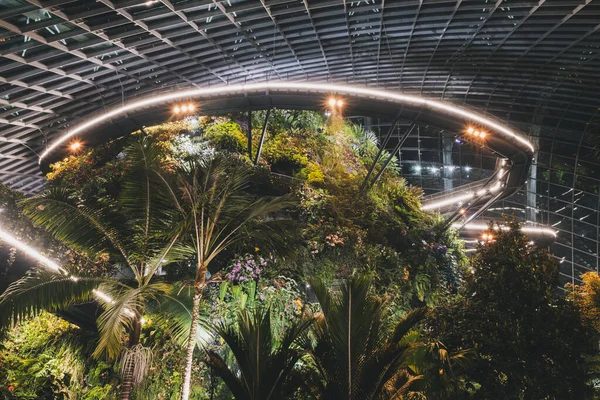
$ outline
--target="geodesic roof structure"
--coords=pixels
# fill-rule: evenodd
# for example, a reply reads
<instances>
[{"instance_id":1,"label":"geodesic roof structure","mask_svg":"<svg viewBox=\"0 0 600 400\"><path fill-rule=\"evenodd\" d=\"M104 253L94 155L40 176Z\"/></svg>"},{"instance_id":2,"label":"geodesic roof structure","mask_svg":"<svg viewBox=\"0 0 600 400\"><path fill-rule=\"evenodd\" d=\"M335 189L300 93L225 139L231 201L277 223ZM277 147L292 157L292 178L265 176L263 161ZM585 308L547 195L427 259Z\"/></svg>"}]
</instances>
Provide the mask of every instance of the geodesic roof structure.
<instances>
[{"instance_id":1,"label":"geodesic roof structure","mask_svg":"<svg viewBox=\"0 0 600 400\"><path fill-rule=\"evenodd\" d=\"M37 155L58 135L89 114L144 95L177 89L269 80L327 81L392 89L463 104L516 124L529 133L541 135L558 130L592 132L599 127L600 33L600 1L546 0L534 1L500 0L361 0L1 0L0 9L0 180L26 193L36 193L45 182L37 164Z\"/></svg>"}]
</instances>

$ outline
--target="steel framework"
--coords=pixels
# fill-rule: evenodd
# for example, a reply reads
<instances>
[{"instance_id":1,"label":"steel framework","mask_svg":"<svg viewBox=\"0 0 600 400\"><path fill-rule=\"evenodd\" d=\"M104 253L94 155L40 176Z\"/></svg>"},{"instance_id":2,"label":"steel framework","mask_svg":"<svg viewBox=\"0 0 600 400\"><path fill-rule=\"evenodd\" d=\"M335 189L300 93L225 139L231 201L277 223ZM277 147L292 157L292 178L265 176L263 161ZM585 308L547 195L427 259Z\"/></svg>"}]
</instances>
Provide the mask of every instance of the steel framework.
<instances>
[{"instance_id":1,"label":"steel framework","mask_svg":"<svg viewBox=\"0 0 600 400\"><path fill-rule=\"evenodd\" d=\"M45 182L36 164L37 155L56 134L70 127L87 114L145 94L217 84L278 80L327 80L390 88L466 104L527 128L540 127L541 136L546 129L591 130L598 126L600 50L600 2L596 0L519 1L515 0L430 1L416 0L113 0L2 0L0 6L0 180L26 193L36 193Z\"/></svg>"}]
</instances>

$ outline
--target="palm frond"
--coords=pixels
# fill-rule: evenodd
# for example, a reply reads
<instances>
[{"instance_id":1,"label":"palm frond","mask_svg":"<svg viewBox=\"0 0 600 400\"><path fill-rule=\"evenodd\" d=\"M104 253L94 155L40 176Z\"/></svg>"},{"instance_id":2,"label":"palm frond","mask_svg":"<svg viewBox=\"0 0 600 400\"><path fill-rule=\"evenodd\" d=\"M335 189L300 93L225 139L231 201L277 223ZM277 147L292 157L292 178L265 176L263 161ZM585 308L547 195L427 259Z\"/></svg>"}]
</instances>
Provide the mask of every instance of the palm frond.
<instances>
[{"instance_id":1,"label":"palm frond","mask_svg":"<svg viewBox=\"0 0 600 400\"><path fill-rule=\"evenodd\" d=\"M162 150L149 136L141 135L131 142L125 150L127 154L126 164L123 188L120 194L119 201L126 212L129 222L133 226L133 230L139 236L138 244L144 248L149 245L148 241L155 236L162 237L178 217L177 199L171 196L173 185L170 177L163 172Z\"/></svg>"},{"instance_id":2,"label":"palm frond","mask_svg":"<svg viewBox=\"0 0 600 400\"><path fill-rule=\"evenodd\" d=\"M23 207L24 214L30 218L34 224L42 226L58 239L77 250L94 255L105 252L120 254L129 264L129 257L127 245L122 239L130 236L129 232L123 232L127 229L122 223L122 217L114 212L114 205L107 200L95 207L81 203L67 190L60 188L52 188L39 196L24 200L20 203Z\"/></svg>"},{"instance_id":3,"label":"palm frond","mask_svg":"<svg viewBox=\"0 0 600 400\"><path fill-rule=\"evenodd\" d=\"M234 394L236 399L261 400L272 400L290 397L286 394L294 390L287 385L290 381L292 371L296 363L303 353L302 349L296 346L297 341L306 331L313 320L305 320L297 321L288 327L279 345L276 346L271 327L271 315L269 309L259 308L251 312L246 309L239 311L236 324L221 322L213 326L216 333L220 335L233 353L239 371L237 375L227 366L218 354L209 351L206 363L213 368L218 375L222 377Z\"/></svg>"},{"instance_id":4,"label":"palm frond","mask_svg":"<svg viewBox=\"0 0 600 400\"><path fill-rule=\"evenodd\" d=\"M391 337L390 341L394 343L398 343L420 322L424 320L427 315L429 311L426 307L421 307L408 311L403 317L396 325L393 333Z\"/></svg>"},{"instance_id":5,"label":"palm frond","mask_svg":"<svg viewBox=\"0 0 600 400\"><path fill-rule=\"evenodd\" d=\"M325 383L322 393L337 398L376 400L382 398L382 394L393 386L398 390L387 394L408 390L416 376L409 368L408 363L412 346L402 343L402 339L422 317L422 311L418 310L399 322L392 336L386 326L384 314L386 303L379 298L369 293L372 279L367 275L359 275L348 280L339 293L332 293L321 280L312 280L311 283L324 314L312 328L316 341L312 355ZM403 375L411 379L401 379Z\"/></svg>"},{"instance_id":6,"label":"palm frond","mask_svg":"<svg viewBox=\"0 0 600 400\"><path fill-rule=\"evenodd\" d=\"M26 276L11 284L0 297L0 327L7 327L29 317L36 316L42 311L54 312L66 309L69 305L84 303L92 300L92 291L107 279L102 278L82 277L75 280L65 275L55 273L39 268L33 268Z\"/></svg>"},{"instance_id":7,"label":"palm frond","mask_svg":"<svg viewBox=\"0 0 600 400\"><path fill-rule=\"evenodd\" d=\"M193 288L178 283L170 285L170 290L166 293L157 296L153 306L159 311L156 316L157 319L165 321L165 326L167 326L174 341L183 347L186 343L190 332L192 315L191 314L193 299ZM201 323L206 324L206 320Z\"/></svg>"},{"instance_id":8,"label":"palm frond","mask_svg":"<svg viewBox=\"0 0 600 400\"><path fill-rule=\"evenodd\" d=\"M111 283L100 286L99 290L103 293L107 295L107 299L99 298L104 309L103 313L98 317L97 322L100 335L99 341L93 355L94 357L98 358L104 355L109 359L116 359L121 353L124 338L128 330L132 329L136 318L138 318L144 303L144 297L143 288L134 288L118 286Z\"/></svg>"},{"instance_id":9,"label":"palm frond","mask_svg":"<svg viewBox=\"0 0 600 400\"><path fill-rule=\"evenodd\" d=\"M221 356L213 350L207 350L204 361L223 381L227 386L233 395L235 399L248 399L243 386L239 379L234 372L230 370L229 366Z\"/></svg>"}]
</instances>

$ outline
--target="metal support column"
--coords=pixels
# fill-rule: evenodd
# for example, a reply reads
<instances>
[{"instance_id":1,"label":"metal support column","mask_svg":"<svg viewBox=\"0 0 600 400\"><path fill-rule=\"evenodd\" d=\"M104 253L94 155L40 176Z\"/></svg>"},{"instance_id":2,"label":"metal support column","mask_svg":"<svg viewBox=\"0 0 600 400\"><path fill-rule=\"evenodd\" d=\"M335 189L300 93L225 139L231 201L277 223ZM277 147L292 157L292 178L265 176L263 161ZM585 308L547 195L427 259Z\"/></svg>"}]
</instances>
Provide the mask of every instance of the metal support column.
<instances>
[{"instance_id":1,"label":"metal support column","mask_svg":"<svg viewBox=\"0 0 600 400\"><path fill-rule=\"evenodd\" d=\"M442 134L442 157L443 169L442 173L443 179L443 186L445 191L452 190L453 188L453 173L454 167L452 159L452 152L453 148L454 138L444 134Z\"/></svg>"},{"instance_id":2,"label":"metal support column","mask_svg":"<svg viewBox=\"0 0 600 400\"><path fill-rule=\"evenodd\" d=\"M261 135L254 164L257 165L260 158L261 153L267 128L269 118L271 109L268 109L266 113Z\"/></svg>"},{"instance_id":3,"label":"metal support column","mask_svg":"<svg viewBox=\"0 0 600 400\"><path fill-rule=\"evenodd\" d=\"M538 137L534 136L529 138L529 139L535 147L534 157L534 161L530 167L529 176L524 188L526 191L525 196L526 200L525 209L526 220L528 221L537 222L537 168L538 150L539 141ZM539 128L536 129L539 131Z\"/></svg>"},{"instance_id":4,"label":"metal support column","mask_svg":"<svg viewBox=\"0 0 600 400\"><path fill-rule=\"evenodd\" d=\"M248 112L248 117L247 126L248 124L247 131L247 146L248 156L251 160L252 158L252 112L250 109Z\"/></svg>"}]
</instances>

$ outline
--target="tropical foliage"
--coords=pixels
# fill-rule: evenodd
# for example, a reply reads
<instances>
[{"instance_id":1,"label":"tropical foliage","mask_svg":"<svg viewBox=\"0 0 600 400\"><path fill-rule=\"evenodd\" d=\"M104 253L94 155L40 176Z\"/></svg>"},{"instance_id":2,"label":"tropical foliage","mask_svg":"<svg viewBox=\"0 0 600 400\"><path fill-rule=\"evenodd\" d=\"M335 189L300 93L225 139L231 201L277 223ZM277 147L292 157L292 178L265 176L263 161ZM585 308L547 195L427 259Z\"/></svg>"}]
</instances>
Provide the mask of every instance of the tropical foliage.
<instances>
[{"instance_id":1,"label":"tropical foliage","mask_svg":"<svg viewBox=\"0 0 600 400\"><path fill-rule=\"evenodd\" d=\"M470 383L466 388L468 393L458 394L455 398L489 399L494 398L527 399L584 399L587 393L584 355L592 352L590 336L570 303L555 295L558 282L557 262L547 250L536 248L520 230L518 224L508 221L511 229L507 231L492 229L494 242L481 246L472 263L473 273L467 276L461 296L449 300L437 308L434 315L428 322L433 336L438 338L451 349L476 349L477 355L466 371Z\"/></svg>"},{"instance_id":2,"label":"tropical foliage","mask_svg":"<svg viewBox=\"0 0 600 400\"><path fill-rule=\"evenodd\" d=\"M407 338L426 314L426 309L420 308L410 311L399 321L393 322L387 327L386 314L388 310L386 302L379 298L369 294L371 279L366 276L359 276L351 279L343 285L339 294L331 293L322 281L313 280L312 284L323 313L318 315L313 331L316 343L312 353L319 376L314 380L318 399L367 399L371 400L407 398L415 394L414 383L421 378L408 364L411 354L419 343L411 343Z\"/></svg>"},{"instance_id":3,"label":"tropical foliage","mask_svg":"<svg viewBox=\"0 0 600 400\"><path fill-rule=\"evenodd\" d=\"M585 275L582 285L569 286L567 298L556 297L556 264L548 253L533 246L512 221L510 231L494 231L495 242L481 245L472 260L467 260L455 232L444 228L439 217L420 210L421 189L407 185L395 161L384 171L380 160L371 174L380 178L360 189L379 149L376 135L338 117L305 111L271 110L260 157L258 151L266 112L211 117L194 117L149 128L52 164L47 191L28 200L0 186L1 226L61 264L60 272L36 265L10 248L1 249L0 273L13 277L16 264L30 268L28 274L10 285L0 297L0 393L8 399L35 398L234 399L582 399L597 381L597 355L593 343L600 340L598 275ZM393 156L383 151L382 161Z\"/></svg>"}]
</instances>

